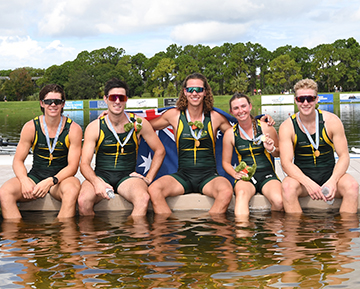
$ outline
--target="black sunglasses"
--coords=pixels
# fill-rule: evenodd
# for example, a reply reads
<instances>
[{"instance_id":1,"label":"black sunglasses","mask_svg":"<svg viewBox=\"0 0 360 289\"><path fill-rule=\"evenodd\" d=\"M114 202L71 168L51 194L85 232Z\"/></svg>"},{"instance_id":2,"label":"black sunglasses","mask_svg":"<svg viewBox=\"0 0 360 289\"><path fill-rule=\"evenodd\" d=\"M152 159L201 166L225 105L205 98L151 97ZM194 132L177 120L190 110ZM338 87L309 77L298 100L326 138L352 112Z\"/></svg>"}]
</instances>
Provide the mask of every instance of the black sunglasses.
<instances>
[{"instance_id":1,"label":"black sunglasses","mask_svg":"<svg viewBox=\"0 0 360 289\"><path fill-rule=\"evenodd\" d=\"M302 103L306 102L305 101L305 100L309 103L310 103L316 100L317 96L307 95L303 96L301 96L295 97L296 101Z\"/></svg>"},{"instance_id":2,"label":"black sunglasses","mask_svg":"<svg viewBox=\"0 0 360 289\"><path fill-rule=\"evenodd\" d=\"M43 103L47 105L52 105L54 103L55 105L59 105L65 102L63 101L65 100L59 99L46 99L42 100Z\"/></svg>"}]
</instances>

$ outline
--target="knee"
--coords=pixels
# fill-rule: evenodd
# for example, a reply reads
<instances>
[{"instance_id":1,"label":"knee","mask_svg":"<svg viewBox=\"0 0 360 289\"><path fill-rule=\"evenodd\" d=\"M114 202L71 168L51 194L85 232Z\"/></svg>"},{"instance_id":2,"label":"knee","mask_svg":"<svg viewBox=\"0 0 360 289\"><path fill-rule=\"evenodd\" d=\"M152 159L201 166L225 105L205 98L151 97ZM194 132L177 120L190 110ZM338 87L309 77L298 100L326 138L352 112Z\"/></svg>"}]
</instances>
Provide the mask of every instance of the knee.
<instances>
[{"instance_id":1,"label":"knee","mask_svg":"<svg viewBox=\"0 0 360 289\"><path fill-rule=\"evenodd\" d=\"M284 179L281 186L282 186L282 198L286 199L296 194L297 186L296 182L293 181L289 179Z\"/></svg>"},{"instance_id":2,"label":"knee","mask_svg":"<svg viewBox=\"0 0 360 289\"><path fill-rule=\"evenodd\" d=\"M359 184L355 181L357 180L352 180L348 182L347 183L347 188L345 189L345 193L353 199L357 199L359 194Z\"/></svg>"},{"instance_id":3,"label":"knee","mask_svg":"<svg viewBox=\"0 0 360 289\"><path fill-rule=\"evenodd\" d=\"M277 211L282 211L284 207L283 208L283 203L281 195L280 196L274 199L273 199L271 203L272 203L272 210Z\"/></svg>"},{"instance_id":4,"label":"knee","mask_svg":"<svg viewBox=\"0 0 360 289\"><path fill-rule=\"evenodd\" d=\"M148 189L148 195L151 200L157 199L158 198L162 196L162 190L160 186L155 182L156 183L151 184Z\"/></svg>"}]
</instances>

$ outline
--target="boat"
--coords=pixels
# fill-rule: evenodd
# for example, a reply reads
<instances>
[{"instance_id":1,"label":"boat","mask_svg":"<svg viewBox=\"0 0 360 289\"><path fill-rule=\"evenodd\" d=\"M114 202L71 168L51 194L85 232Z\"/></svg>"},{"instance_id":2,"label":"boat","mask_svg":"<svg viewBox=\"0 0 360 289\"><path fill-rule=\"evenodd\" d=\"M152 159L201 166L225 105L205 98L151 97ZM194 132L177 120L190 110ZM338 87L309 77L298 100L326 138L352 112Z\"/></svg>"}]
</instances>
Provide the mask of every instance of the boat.
<instances>
[{"instance_id":1,"label":"boat","mask_svg":"<svg viewBox=\"0 0 360 289\"><path fill-rule=\"evenodd\" d=\"M208 211L215 201L211 198L200 194L195 193L185 195L167 198L167 202L173 211L194 210ZM20 211L59 211L61 203L48 194L44 198L18 204ZM94 206L95 211L132 211L132 204L128 202L123 198L116 194L113 200L103 200ZM335 199L334 203L330 205L320 200L313 200L309 196L299 199L303 209L314 209L331 210L338 209L341 204L341 199ZM0 168L1 172L0 177L0 186L7 180L15 176L11 167L12 163L13 155L0 155L0 159L1 163ZM249 205L251 210L270 210L270 204L266 198L261 194L257 194L251 198ZM351 154L351 158L350 165L347 172L352 175L359 183L360 177L360 156ZM285 175L281 168L280 161L277 157L275 160L276 173L282 181ZM29 155L25 161L26 168L30 169L32 162L32 155ZM234 196L228 208L229 212L234 210L235 200ZM85 179L78 170L76 176L81 182ZM149 207L149 211L153 210L150 202ZM358 207L360 209L360 197Z\"/></svg>"}]
</instances>

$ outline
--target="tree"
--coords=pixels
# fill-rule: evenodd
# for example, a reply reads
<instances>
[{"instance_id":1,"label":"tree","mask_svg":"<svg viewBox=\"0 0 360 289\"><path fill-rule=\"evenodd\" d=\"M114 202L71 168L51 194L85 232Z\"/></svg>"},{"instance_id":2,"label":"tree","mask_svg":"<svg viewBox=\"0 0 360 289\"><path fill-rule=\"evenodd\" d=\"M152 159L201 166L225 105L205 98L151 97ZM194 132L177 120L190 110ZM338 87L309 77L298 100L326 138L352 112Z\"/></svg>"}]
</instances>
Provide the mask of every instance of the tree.
<instances>
[{"instance_id":1,"label":"tree","mask_svg":"<svg viewBox=\"0 0 360 289\"><path fill-rule=\"evenodd\" d=\"M231 81L231 88L232 92L237 93L235 92L243 93L245 94L247 90L248 86L248 80L244 72L243 74L234 77Z\"/></svg>"},{"instance_id":2,"label":"tree","mask_svg":"<svg viewBox=\"0 0 360 289\"><path fill-rule=\"evenodd\" d=\"M345 70L339 59L339 55L338 50L333 45L329 44L323 44L318 46L314 49L313 66L312 65L316 83L317 81L320 89L329 91L333 89L334 85L339 82L339 81L344 74Z\"/></svg>"},{"instance_id":3,"label":"tree","mask_svg":"<svg viewBox=\"0 0 360 289\"><path fill-rule=\"evenodd\" d=\"M301 68L295 61L294 59L291 59L289 55L281 55L269 62L269 74L266 75L266 80L268 84L275 86L279 86L286 90L291 89L296 81L302 79L302 75L300 73Z\"/></svg>"},{"instance_id":4,"label":"tree","mask_svg":"<svg viewBox=\"0 0 360 289\"><path fill-rule=\"evenodd\" d=\"M6 95L8 100L25 100L27 96L31 95L34 91L34 85L28 72L25 68L20 68L13 71L9 74L10 79L5 81L2 88L3 94Z\"/></svg>"},{"instance_id":5,"label":"tree","mask_svg":"<svg viewBox=\"0 0 360 289\"><path fill-rule=\"evenodd\" d=\"M168 86L170 82L174 79L175 75L176 75L175 70L176 65L174 60L169 58L162 58L156 67L152 75L151 79L157 84L153 91L155 95L159 95L164 96L164 92L165 90Z\"/></svg>"}]
</instances>

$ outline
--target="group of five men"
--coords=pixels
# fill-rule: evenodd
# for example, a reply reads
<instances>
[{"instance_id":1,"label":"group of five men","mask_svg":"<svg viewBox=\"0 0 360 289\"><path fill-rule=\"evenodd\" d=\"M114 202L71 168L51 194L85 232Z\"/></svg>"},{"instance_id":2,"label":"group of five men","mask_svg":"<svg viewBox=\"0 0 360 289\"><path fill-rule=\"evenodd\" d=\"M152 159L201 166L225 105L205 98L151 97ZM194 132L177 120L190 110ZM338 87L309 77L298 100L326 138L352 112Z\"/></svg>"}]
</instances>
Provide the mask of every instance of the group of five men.
<instances>
[{"instance_id":1,"label":"group of five men","mask_svg":"<svg viewBox=\"0 0 360 289\"><path fill-rule=\"evenodd\" d=\"M59 85L53 84L45 86L39 93L42 115L26 123L22 130L13 163L13 169L16 176L4 183L0 190L0 199L3 219L22 218L16 203L44 197L48 192L56 199L63 202L58 215L58 219L73 217L76 213L76 203L81 216L94 215L94 205L104 199L110 199L114 191L133 204L132 216L142 216L146 214L150 199L156 214L172 214L165 198L195 192L199 192L215 199L209 213L214 214L225 213L233 195L233 187L227 179L217 173L215 158L215 143L218 129L223 133L232 127L226 117L213 109L214 98L207 79L201 74L195 73L190 75L184 80L176 107L168 110L158 117L149 121L132 113L125 112L125 107L128 96L128 85L115 77L106 83L104 91L104 100L108 107L107 114L91 122L86 128L82 146L82 131L80 126L62 114L65 101L64 91ZM283 169L287 175L282 184L283 203L285 211L291 213L301 213L298 197L309 195L314 199L329 201L335 197L343 199L339 212L357 213L358 185L355 179L346 173L349 163L349 156L346 138L342 123L333 113L325 112L319 116L316 106L318 100L316 83L309 79L301 81L302 85L295 86L295 99L299 112L296 117L288 118L279 128L279 147ZM165 149L155 131L172 125L178 150L178 172L163 176L154 181L165 155ZM139 144L142 138L154 152L150 168L146 176L136 173L136 161ZM33 166L28 173L24 163L31 147L33 152ZM80 162L80 172L86 178L82 185L75 176ZM312 148L314 154L304 154L301 149L307 146ZM321 190L325 183L330 195L325 197ZM95 151L95 170L91 166ZM339 158L335 165L334 149Z\"/></svg>"}]
</instances>

